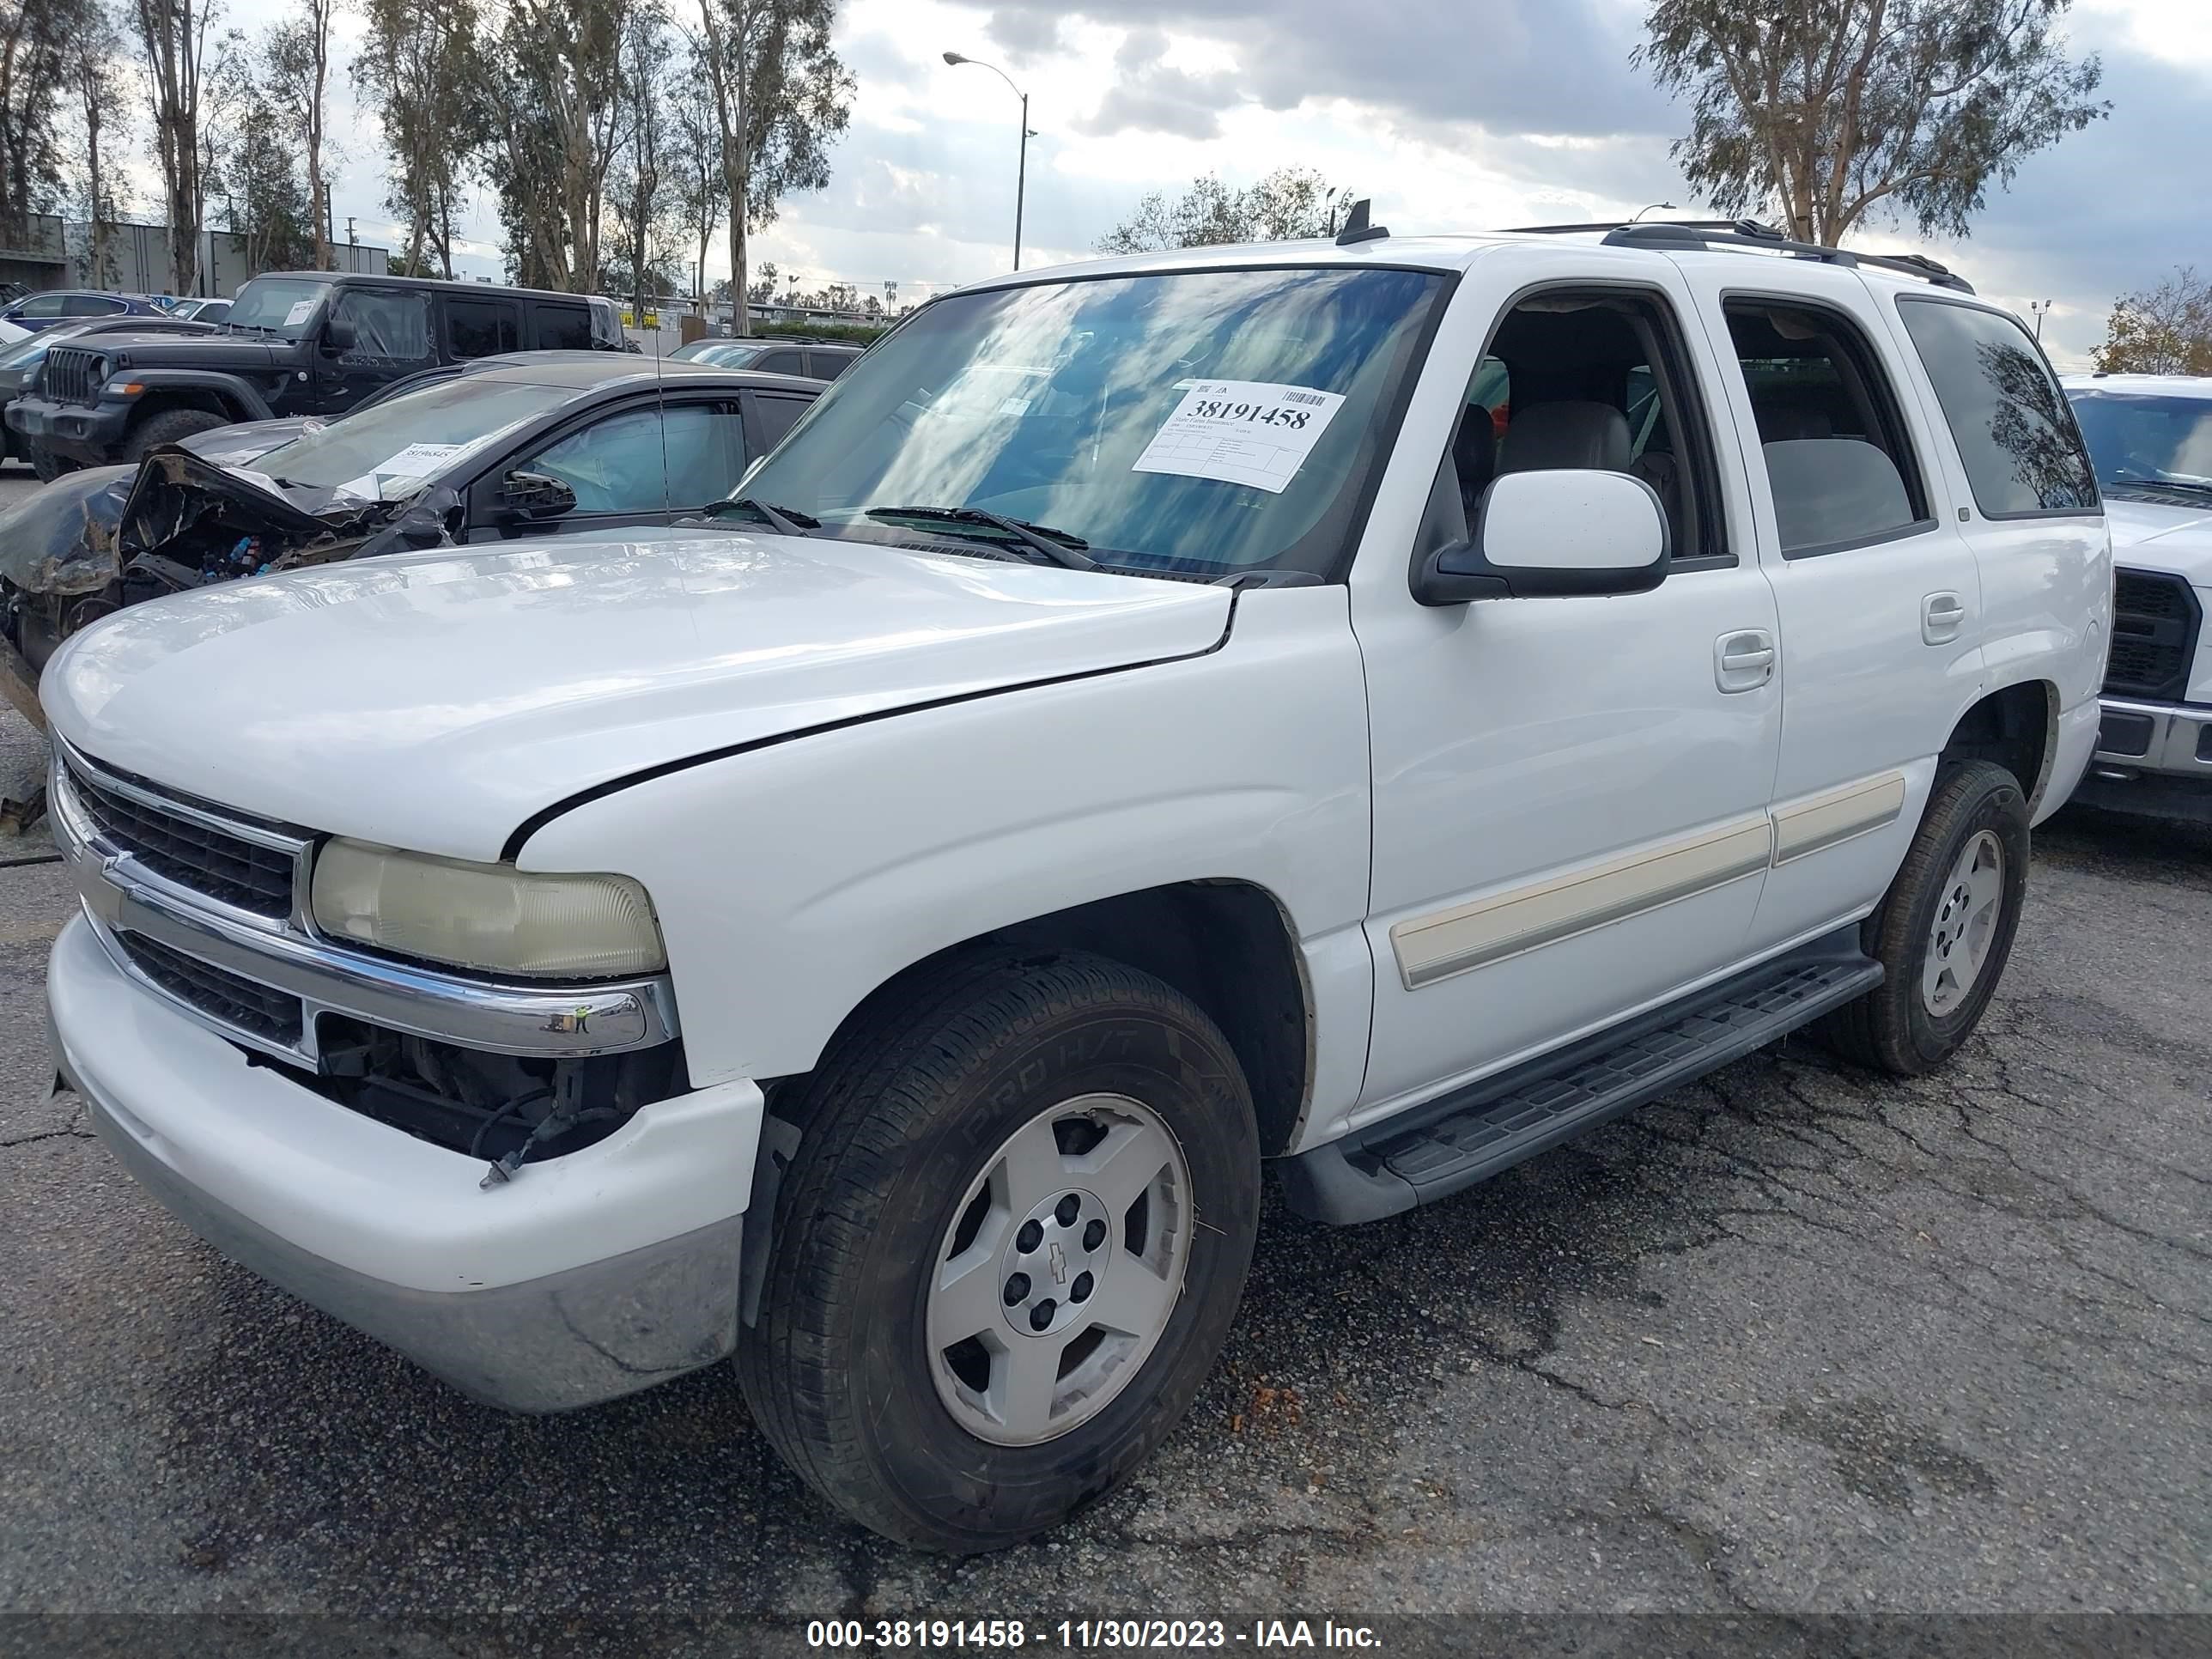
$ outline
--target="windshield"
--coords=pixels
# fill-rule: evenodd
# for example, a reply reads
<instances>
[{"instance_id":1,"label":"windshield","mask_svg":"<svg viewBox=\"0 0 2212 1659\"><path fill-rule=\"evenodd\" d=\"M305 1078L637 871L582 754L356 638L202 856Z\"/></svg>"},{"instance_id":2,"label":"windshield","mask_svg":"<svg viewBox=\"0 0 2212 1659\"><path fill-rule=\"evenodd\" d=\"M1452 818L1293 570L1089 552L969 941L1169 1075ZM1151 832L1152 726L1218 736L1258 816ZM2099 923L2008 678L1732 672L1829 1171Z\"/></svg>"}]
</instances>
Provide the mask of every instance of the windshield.
<instances>
[{"instance_id":1,"label":"windshield","mask_svg":"<svg viewBox=\"0 0 2212 1659\"><path fill-rule=\"evenodd\" d=\"M224 321L234 327L271 331L287 338L297 338L307 331L331 284L309 279L280 278L255 278L240 289Z\"/></svg>"},{"instance_id":2,"label":"windshield","mask_svg":"<svg viewBox=\"0 0 2212 1659\"><path fill-rule=\"evenodd\" d=\"M672 355L672 359L684 359L714 367L742 368L759 356L765 348L755 343L727 341L701 341L683 348Z\"/></svg>"},{"instance_id":3,"label":"windshield","mask_svg":"<svg viewBox=\"0 0 2212 1659\"><path fill-rule=\"evenodd\" d=\"M2130 484L2179 483L2212 486L2212 398L2141 395L2084 388L2069 390L2069 395L2101 483L2123 489Z\"/></svg>"},{"instance_id":4,"label":"windshield","mask_svg":"<svg viewBox=\"0 0 2212 1659\"><path fill-rule=\"evenodd\" d=\"M465 377L430 386L356 412L267 453L254 463L253 470L289 484L327 488L374 499L398 499L472 451L495 440L518 424L585 394L573 388Z\"/></svg>"},{"instance_id":5,"label":"windshield","mask_svg":"<svg viewBox=\"0 0 2212 1659\"><path fill-rule=\"evenodd\" d=\"M1213 575L1276 566L1326 574L1334 567L1395 432L1398 389L1413 372L1421 327L1444 283L1439 274L1398 270L1328 268L1176 272L1054 283L954 295L931 305L860 358L741 486L741 495L822 520L825 534L907 542L948 532L886 511L908 507L975 508L1080 538L1100 563Z\"/></svg>"}]
</instances>

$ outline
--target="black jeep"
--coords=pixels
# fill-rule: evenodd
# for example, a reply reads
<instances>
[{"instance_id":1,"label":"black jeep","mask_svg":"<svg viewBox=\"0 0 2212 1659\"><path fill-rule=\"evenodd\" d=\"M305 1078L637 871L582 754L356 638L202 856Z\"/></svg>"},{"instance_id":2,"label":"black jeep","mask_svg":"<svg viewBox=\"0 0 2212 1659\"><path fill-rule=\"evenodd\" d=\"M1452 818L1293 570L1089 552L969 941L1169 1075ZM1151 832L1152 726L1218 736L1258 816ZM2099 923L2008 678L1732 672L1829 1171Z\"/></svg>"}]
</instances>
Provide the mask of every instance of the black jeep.
<instances>
[{"instance_id":1,"label":"black jeep","mask_svg":"<svg viewBox=\"0 0 2212 1659\"><path fill-rule=\"evenodd\" d=\"M7 408L5 421L42 479L82 466L136 461L156 446L233 422L301 416L343 414L392 381L437 365L519 350L559 349L624 349L625 339L611 301L582 295L431 280L302 271L258 276L242 286L222 326L210 333L186 337L123 332L51 349L38 380Z\"/></svg>"}]
</instances>

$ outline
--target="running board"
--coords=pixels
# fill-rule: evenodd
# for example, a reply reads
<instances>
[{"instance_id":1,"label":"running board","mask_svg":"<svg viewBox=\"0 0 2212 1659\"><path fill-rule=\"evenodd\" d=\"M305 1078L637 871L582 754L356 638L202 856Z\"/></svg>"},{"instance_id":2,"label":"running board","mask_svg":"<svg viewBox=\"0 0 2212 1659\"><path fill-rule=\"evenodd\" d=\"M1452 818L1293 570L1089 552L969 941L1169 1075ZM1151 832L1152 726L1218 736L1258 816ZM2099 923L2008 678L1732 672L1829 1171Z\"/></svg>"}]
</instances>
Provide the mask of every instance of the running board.
<instances>
[{"instance_id":1,"label":"running board","mask_svg":"<svg viewBox=\"0 0 2212 1659\"><path fill-rule=\"evenodd\" d=\"M1311 1218L1341 1224L1376 1219L1447 1197L1751 1053L1881 984L1884 969L1860 950L1858 927L1851 926L1723 983L1279 1164L1291 1207Z\"/></svg>"}]
</instances>

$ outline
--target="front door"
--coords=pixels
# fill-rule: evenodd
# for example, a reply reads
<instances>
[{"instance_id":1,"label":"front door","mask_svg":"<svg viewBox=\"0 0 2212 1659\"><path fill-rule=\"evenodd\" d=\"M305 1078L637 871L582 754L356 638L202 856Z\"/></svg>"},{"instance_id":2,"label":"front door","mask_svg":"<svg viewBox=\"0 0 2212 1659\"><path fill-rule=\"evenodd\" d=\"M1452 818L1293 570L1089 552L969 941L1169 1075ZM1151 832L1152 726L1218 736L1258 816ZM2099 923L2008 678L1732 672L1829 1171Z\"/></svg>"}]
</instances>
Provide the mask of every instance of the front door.
<instances>
[{"instance_id":1,"label":"front door","mask_svg":"<svg viewBox=\"0 0 2212 1659\"><path fill-rule=\"evenodd\" d=\"M1373 775L1373 858L1369 933L1377 987L1370 1067L1354 1126L1559 1043L1723 973L1741 961L1769 856L1768 808L1780 727L1776 606L1753 551L1740 453L1714 441L1715 367L1698 349L1684 285L1591 283L1563 246L1559 284L1522 295L1489 337L1422 533L1446 540L1465 532L1493 474L1560 466L1626 471L1651 485L1669 522L1673 565L1657 589L1633 597L1498 599L1428 610L1410 600L1401 565L1356 570L1352 615L1369 675ZM1498 306L1471 283L1454 307Z\"/></svg>"},{"instance_id":2,"label":"front door","mask_svg":"<svg viewBox=\"0 0 2212 1659\"><path fill-rule=\"evenodd\" d=\"M315 397L312 408L289 412L315 412L335 417L347 413L394 381L432 366L438 359L432 330L430 297L422 290L348 286L341 289L332 302L316 344ZM351 325L352 340L342 349L333 349L327 329L334 319Z\"/></svg>"}]
</instances>

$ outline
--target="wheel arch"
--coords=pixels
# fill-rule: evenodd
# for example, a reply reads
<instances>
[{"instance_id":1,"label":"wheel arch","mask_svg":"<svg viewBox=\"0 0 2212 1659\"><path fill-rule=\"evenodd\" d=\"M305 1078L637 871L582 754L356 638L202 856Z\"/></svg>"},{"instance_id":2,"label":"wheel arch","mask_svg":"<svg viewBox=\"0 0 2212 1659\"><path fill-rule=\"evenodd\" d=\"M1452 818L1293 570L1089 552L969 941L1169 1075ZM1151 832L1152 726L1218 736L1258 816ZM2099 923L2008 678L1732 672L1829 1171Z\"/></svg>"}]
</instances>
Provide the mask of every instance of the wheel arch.
<instances>
[{"instance_id":1,"label":"wheel arch","mask_svg":"<svg viewBox=\"0 0 2212 1659\"><path fill-rule=\"evenodd\" d=\"M915 983L960 956L994 948L1040 959L1073 951L1095 953L1152 975L1191 999L1220 1027L1239 1061L1252 1092L1263 1155L1273 1156L1291 1145L1309 1107L1315 1071L1315 1005L1304 957L1286 908L1271 891L1246 879L1223 878L1181 881L1097 899L980 933L941 948L890 976L869 992L841 1020L823 1052L835 1052L841 1037L902 999ZM771 1097L780 1104L797 1101L804 1079L782 1079Z\"/></svg>"},{"instance_id":2,"label":"wheel arch","mask_svg":"<svg viewBox=\"0 0 2212 1659\"><path fill-rule=\"evenodd\" d=\"M2030 678L1987 691L1960 714L1939 756L1939 763L1984 759L2005 768L2018 781L2032 816L2050 781L2058 744L2060 701L2057 687L2051 681Z\"/></svg>"}]
</instances>

